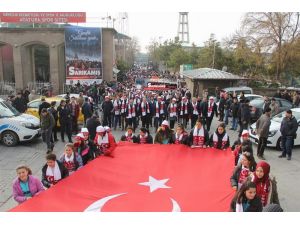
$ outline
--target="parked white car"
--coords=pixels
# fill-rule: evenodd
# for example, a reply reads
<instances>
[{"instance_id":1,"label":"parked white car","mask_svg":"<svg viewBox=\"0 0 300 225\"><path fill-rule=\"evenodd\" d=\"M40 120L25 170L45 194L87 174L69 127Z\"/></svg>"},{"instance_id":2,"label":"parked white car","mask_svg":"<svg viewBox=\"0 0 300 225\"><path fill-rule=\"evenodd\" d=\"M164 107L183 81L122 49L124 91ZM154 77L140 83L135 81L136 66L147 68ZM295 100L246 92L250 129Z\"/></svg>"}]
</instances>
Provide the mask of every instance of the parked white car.
<instances>
[{"instance_id":1,"label":"parked white car","mask_svg":"<svg viewBox=\"0 0 300 225\"><path fill-rule=\"evenodd\" d=\"M2 99L0 99L0 141L5 145L9 147L14 146L19 142L25 141L29 141L37 137L41 136L40 120L34 116L26 114L20 114L17 110Z\"/></svg>"},{"instance_id":2,"label":"parked white car","mask_svg":"<svg viewBox=\"0 0 300 225\"><path fill-rule=\"evenodd\" d=\"M267 142L267 146L270 147L275 147L278 149L280 149L281 134L280 129L281 124L282 120L285 116L285 111L283 111L272 118L270 127L269 136ZM258 143L258 137L255 132L256 128L256 123L255 123L250 126L249 132L250 134L250 140L254 143ZM294 115L297 121L299 125L300 122L300 108L293 108L292 111L293 117ZM294 145L300 145L300 130L298 127L297 133L297 137L294 142Z\"/></svg>"}]
</instances>

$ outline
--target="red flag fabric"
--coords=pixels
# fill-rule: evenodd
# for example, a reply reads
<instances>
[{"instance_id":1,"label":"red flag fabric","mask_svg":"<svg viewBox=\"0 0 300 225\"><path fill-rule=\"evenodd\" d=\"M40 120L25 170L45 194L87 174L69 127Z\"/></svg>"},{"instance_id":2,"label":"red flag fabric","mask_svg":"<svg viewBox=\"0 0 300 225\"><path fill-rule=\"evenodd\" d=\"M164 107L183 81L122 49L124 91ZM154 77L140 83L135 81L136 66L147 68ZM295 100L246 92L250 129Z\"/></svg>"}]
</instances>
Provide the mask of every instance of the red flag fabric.
<instances>
[{"instance_id":1,"label":"red flag fabric","mask_svg":"<svg viewBox=\"0 0 300 225\"><path fill-rule=\"evenodd\" d=\"M117 212L166 212L170 211L195 212L216 212L229 211L230 202L234 194L229 181L235 161L230 150L225 151L213 149L193 149L183 145L161 145L155 144L141 145L129 143L119 143L115 151L115 157L99 157L53 187L9 211L15 212L19 211L50 212L81 212L85 211L106 212L110 211Z\"/></svg>"}]
</instances>

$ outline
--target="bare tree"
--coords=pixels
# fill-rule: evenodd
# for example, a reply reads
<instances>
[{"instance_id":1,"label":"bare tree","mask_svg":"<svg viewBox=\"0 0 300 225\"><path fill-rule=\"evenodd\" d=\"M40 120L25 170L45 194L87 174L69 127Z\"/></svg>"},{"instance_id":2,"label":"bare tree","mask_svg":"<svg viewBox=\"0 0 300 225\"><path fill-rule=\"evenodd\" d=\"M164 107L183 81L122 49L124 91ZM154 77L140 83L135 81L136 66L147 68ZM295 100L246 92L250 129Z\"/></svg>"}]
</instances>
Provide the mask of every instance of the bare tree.
<instances>
[{"instance_id":1,"label":"bare tree","mask_svg":"<svg viewBox=\"0 0 300 225\"><path fill-rule=\"evenodd\" d=\"M276 71L276 79L280 79L283 71L284 71L289 52L289 46L291 46L300 35L299 28L299 12L261 12L259 13L249 13L245 14L243 21L243 28L245 33L248 38L251 37L256 43L260 43L264 52L270 52L274 53L275 57Z\"/></svg>"}]
</instances>

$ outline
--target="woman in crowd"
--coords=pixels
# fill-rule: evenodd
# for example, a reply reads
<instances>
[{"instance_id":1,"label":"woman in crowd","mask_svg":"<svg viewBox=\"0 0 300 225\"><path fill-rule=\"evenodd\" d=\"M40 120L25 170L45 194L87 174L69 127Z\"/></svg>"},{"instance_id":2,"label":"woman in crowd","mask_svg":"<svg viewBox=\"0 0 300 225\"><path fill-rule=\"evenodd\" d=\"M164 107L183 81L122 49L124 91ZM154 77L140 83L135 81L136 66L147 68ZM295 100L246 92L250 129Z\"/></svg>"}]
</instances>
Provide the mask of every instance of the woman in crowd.
<instances>
[{"instance_id":1,"label":"woman in crowd","mask_svg":"<svg viewBox=\"0 0 300 225\"><path fill-rule=\"evenodd\" d=\"M183 144L189 146L189 137L187 132L185 131L183 126L182 125L178 125L176 129L176 131L172 136L172 143L177 144Z\"/></svg>"},{"instance_id":2,"label":"woman in crowd","mask_svg":"<svg viewBox=\"0 0 300 225\"><path fill-rule=\"evenodd\" d=\"M225 130L225 125L224 123L220 123L218 126L216 131L211 135L210 140L210 146L216 148L216 149L225 150L230 146L230 142L229 137Z\"/></svg>"},{"instance_id":3,"label":"woman in crowd","mask_svg":"<svg viewBox=\"0 0 300 225\"><path fill-rule=\"evenodd\" d=\"M248 152L246 152L242 154L242 158L241 163L236 166L233 171L233 174L230 179L232 188L235 190L239 190L243 183L247 180L251 173L252 171L253 173L256 167L256 163L254 158L253 155Z\"/></svg>"},{"instance_id":4,"label":"woman in crowd","mask_svg":"<svg viewBox=\"0 0 300 225\"><path fill-rule=\"evenodd\" d=\"M236 194L231 203L230 208L232 212L262 212L263 207L260 198L257 196L256 191L256 187L255 183L247 181L243 184L241 188Z\"/></svg>"},{"instance_id":5,"label":"woman in crowd","mask_svg":"<svg viewBox=\"0 0 300 225\"><path fill-rule=\"evenodd\" d=\"M193 148L197 147L204 148L208 147L209 143L209 134L207 130L204 127L201 119L198 119L194 128L194 129L191 130L189 138L191 147Z\"/></svg>"},{"instance_id":6,"label":"woman in crowd","mask_svg":"<svg viewBox=\"0 0 300 225\"><path fill-rule=\"evenodd\" d=\"M68 170L67 169L61 162L56 159L56 155L52 153L51 153L46 156L47 163L43 166L42 171L42 181L43 185L47 188L49 188L56 184L62 179L66 178L69 174Z\"/></svg>"},{"instance_id":7,"label":"woman in crowd","mask_svg":"<svg viewBox=\"0 0 300 225\"><path fill-rule=\"evenodd\" d=\"M90 154L91 155L90 151L90 147L85 141L85 135L84 137L83 133L80 133L76 135L74 139L75 139L74 145L73 146L74 152L78 154L81 158L82 160L82 164L85 165L91 160Z\"/></svg>"},{"instance_id":8,"label":"woman in crowd","mask_svg":"<svg viewBox=\"0 0 300 225\"><path fill-rule=\"evenodd\" d=\"M137 137L137 143L140 144L153 144L153 137L152 137L147 129L142 127L141 129L140 127L140 133Z\"/></svg>"},{"instance_id":9,"label":"woman in crowd","mask_svg":"<svg viewBox=\"0 0 300 225\"><path fill-rule=\"evenodd\" d=\"M19 166L16 170L18 177L14 180L13 185L13 194L14 200L18 202L20 204L27 200L28 199L37 195L41 192L45 190L44 189L42 182L37 178L33 176L31 171L29 167L25 166L21 165L23 166Z\"/></svg>"},{"instance_id":10,"label":"woman in crowd","mask_svg":"<svg viewBox=\"0 0 300 225\"><path fill-rule=\"evenodd\" d=\"M169 144L173 143L172 138L173 132L174 131L169 128L169 124L167 120L165 120L161 123L163 124L158 128L154 141L155 144Z\"/></svg>"},{"instance_id":11,"label":"woman in crowd","mask_svg":"<svg viewBox=\"0 0 300 225\"><path fill-rule=\"evenodd\" d=\"M236 146L235 151L234 149L233 154L235 158L235 166L239 164L240 163L242 158L242 154L245 152L249 152L252 156L253 154L253 150L251 146L251 142L250 141L247 141L243 142L240 146Z\"/></svg>"},{"instance_id":12,"label":"woman in crowd","mask_svg":"<svg viewBox=\"0 0 300 225\"><path fill-rule=\"evenodd\" d=\"M94 140L94 145L95 143L97 151L101 156L102 154L105 156L114 157L113 154L113 152L115 148L117 145L113 136L111 133L106 131L104 127L100 126L98 126L96 130L96 136Z\"/></svg>"},{"instance_id":13,"label":"woman in crowd","mask_svg":"<svg viewBox=\"0 0 300 225\"><path fill-rule=\"evenodd\" d=\"M70 175L83 166L83 164L81 156L76 152L74 152L74 145L71 143L69 143L65 145L64 153L61 157L59 161L68 169Z\"/></svg>"},{"instance_id":14,"label":"woman in crowd","mask_svg":"<svg viewBox=\"0 0 300 225\"><path fill-rule=\"evenodd\" d=\"M269 204L278 204L279 206L279 201L277 189L277 183L274 177L272 180L270 177L270 166L267 162L263 161L261 161L257 163L256 167L256 171L253 173L252 180L256 185L256 191L258 196L260 197L262 204L264 207Z\"/></svg>"},{"instance_id":15,"label":"woman in crowd","mask_svg":"<svg viewBox=\"0 0 300 225\"><path fill-rule=\"evenodd\" d=\"M134 134L133 136L133 129L132 127L128 127L126 133L122 136L120 140L123 141L125 141L133 143L137 143L137 138Z\"/></svg>"}]
</instances>

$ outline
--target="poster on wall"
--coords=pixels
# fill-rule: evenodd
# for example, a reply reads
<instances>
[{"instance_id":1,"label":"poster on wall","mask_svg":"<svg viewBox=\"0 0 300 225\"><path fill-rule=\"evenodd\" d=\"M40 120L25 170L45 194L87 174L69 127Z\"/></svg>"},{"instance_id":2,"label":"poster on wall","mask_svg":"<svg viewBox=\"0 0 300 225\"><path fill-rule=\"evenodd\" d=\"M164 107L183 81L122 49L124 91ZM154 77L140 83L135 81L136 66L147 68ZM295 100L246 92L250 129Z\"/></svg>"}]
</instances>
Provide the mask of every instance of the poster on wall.
<instances>
[{"instance_id":1,"label":"poster on wall","mask_svg":"<svg viewBox=\"0 0 300 225\"><path fill-rule=\"evenodd\" d=\"M79 83L83 85L88 85L94 83L101 83L103 78L102 65L102 32L101 28L82 27L73 26L65 28L65 45L66 67L66 85L73 85Z\"/></svg>"}]
</instances>

